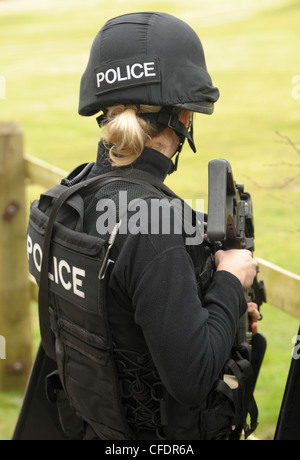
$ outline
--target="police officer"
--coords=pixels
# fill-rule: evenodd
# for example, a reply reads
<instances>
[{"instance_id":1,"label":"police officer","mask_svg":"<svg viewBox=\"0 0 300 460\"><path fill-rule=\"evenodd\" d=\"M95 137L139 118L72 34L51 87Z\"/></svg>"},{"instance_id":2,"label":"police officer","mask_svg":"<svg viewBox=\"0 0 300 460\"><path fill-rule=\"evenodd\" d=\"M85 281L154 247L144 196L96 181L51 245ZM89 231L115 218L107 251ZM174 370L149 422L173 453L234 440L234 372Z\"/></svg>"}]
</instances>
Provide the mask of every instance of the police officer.
<instances>
[{"instance_id":1,"label":"police officer","mask_svg":"<svg viewBox=\"0 0 300 460\"><path fill-rule=\"evenodd\" d=\"M120 225L114 232L115 239L109 253L109 266L103 275L107 278L106 298L107 318L112 339L112 348L118 381L121 389L120 412L124 415L130 431L129 439L201 439L201 411L207 408L207 398L227 359L234 342L239 318L248 310L243 291L252 285L257 265L248 250L217 251L215 258L216 271L208 286L200 290L191 249L187 247L184 231L174 231L177 225L170 225L168 232L163 231L162 215L168 215L172 224L176 224L179 218L177 213L162 214L171 209L168 200L161 202L161 213L153 214L151 195L157 196L152 185L163 184L165 177L177 168L177 159L186 138L194 152L193 127L193 113L212 114L220 93L213 85L207 70L202 45L194 31L184 22L167 14L157 13L135 13L115 18L107 22L96 37L93 44L88 65L81 82L79 114L89 117L102 112L99 123L105 130L105 137L100 141L97 160L87 178L93 178L113 171L127 173L135 170L144 181L134 185L122 180L107 185L85 203L84 233L99 237L99 203L104 200L115 205L121 219L125 209L120 209L119 191L127 192L128 202L143 198L148 205L146 223L140 224L140 231L120 231ZM72 392L72 377L65 387L74 408L81 407L81 414L87 423L85 439L108 439L111 423L108 416L102 428L98 422L96 430L84 401L77 401ZM108 377L92 384L103 396L110 381ZM206 259L204 245L198 243L199 255L197 263L204 270ZM78 385L83 375L69 364L69 373L74 372ZM250 305L254 324L257 317L255 305ZM92 397L86 404L91 405ZM80 348L80 340L75 347Z\"/></svg>"}]
</instances>

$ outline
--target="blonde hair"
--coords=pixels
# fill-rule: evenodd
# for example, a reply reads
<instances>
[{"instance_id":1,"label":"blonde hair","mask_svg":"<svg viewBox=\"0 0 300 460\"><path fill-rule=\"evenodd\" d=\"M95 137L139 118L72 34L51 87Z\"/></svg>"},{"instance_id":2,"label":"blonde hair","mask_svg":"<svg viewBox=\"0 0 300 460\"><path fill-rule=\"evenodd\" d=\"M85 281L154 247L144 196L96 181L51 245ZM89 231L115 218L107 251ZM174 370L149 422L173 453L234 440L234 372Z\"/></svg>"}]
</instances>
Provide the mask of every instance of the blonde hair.
<instances>
[{"instance_id":1,"label":"blonde hair","mask_svg":"<svg viewBox=\"0 0 300 460\"><path fill-rule=\"evenodd\" d=\"M133 163L141 154L147 141L156 136L165 128L164 126L151 124L137 115L139 113L149 113L158 112L163 108L158 106L138 105L117 105L107 109L106 120L104 125L105 133L104 144L109 152L109 156L112 166L117 167L129 165Z\"/></svg>"}]
</instances>

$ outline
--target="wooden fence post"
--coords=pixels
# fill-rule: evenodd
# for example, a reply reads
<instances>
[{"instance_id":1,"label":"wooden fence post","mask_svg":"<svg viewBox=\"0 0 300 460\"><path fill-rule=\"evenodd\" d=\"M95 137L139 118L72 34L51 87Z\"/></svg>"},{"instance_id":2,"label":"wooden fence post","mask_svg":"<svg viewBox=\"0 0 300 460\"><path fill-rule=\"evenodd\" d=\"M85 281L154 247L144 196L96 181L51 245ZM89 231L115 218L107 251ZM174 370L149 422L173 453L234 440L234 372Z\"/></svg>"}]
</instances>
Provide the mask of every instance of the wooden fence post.
<instances>
[{"instance_id":1,"label":"wooden fence post","mask_svg":"<svg viewBox=\"0 0 300 460\"><path fill-rule=\"evenodd\" d=\"M23 141L22 131L18 123L0 123L0 335L3 339L6 349L0 361L0 391L11 390L24 390L32 364L32 345L30 307L30 303L25 236L26 232L26 208L24 174Z\"/></svg>"}]
</instances>

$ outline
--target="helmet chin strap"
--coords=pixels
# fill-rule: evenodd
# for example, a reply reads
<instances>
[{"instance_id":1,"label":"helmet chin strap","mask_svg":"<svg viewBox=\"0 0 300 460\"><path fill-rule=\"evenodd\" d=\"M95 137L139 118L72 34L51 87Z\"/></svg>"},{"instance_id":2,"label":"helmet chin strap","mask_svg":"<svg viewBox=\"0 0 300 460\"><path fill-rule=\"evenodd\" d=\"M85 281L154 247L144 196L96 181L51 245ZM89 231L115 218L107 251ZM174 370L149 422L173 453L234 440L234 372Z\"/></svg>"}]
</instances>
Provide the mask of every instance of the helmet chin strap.
<instances>
[{"instance_id":1,"label":"helmet chin strap","mask_svg":"<svg viewBox=\"0 0 300 460\"><path fill-rule=\"evenodd\" d=\"M172 158L174 158L176 156L175 160L173 164L173 168L171 172L168 174L170 174L177 171L179 162L180 154L182 150L184 143L185 142L180 142L178 146L178 148L176 152L175 153Z\"/></svg>"},{"instance_id":2,"label":"helmet chin strap","mask_svg":"<svg viewBox=\"0 0 300 460\"><path fill-rule=\"evenodd\" d=\"M154 113L138 113L137 115L141 118L154 124L158 124L163 125L170 128L175 131L179 138L180 142L177 150L173 156L177 155L175 161L174 165L174 169L172 172L177 170L179 158L181 152L186 139L188 139L189 144L194 153L196 153L196 149L193 136L193 121L190 126L190 130L188 130L184 124L180 122L178 114L174 112L172 107L164 107L160 112Z\"/></svg>"}]
</instances>

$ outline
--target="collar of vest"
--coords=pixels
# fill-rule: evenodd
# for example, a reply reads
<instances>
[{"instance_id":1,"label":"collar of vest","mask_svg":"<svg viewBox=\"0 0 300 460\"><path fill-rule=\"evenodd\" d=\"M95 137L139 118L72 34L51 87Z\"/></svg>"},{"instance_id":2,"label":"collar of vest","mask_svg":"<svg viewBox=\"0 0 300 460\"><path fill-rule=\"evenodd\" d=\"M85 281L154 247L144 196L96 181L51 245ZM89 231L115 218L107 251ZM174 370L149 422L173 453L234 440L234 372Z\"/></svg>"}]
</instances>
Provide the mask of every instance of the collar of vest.
<instances>
[{"instance_id":1,"label":"collar of vest","mask_svg":"<svg viewBox=\"0 0 300 460\"><path fill-rule=\"evenodd\" d=\"M160 152L149 147L145 147L139 158L131 165L120 168L124 170L131 168L147 172L161 181L164 182L167 176L175 171L172 160L168 158ZM89 178L115 170L112 167L108 158L108 152L102 141L99 142L97 160L89 174Z\"/></svg>"}]
</instances>

